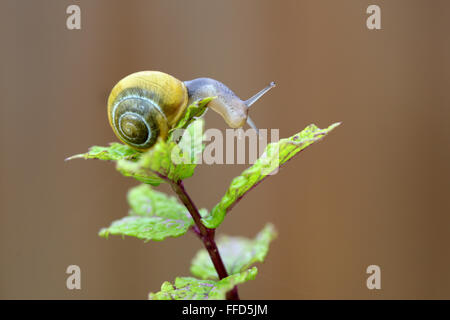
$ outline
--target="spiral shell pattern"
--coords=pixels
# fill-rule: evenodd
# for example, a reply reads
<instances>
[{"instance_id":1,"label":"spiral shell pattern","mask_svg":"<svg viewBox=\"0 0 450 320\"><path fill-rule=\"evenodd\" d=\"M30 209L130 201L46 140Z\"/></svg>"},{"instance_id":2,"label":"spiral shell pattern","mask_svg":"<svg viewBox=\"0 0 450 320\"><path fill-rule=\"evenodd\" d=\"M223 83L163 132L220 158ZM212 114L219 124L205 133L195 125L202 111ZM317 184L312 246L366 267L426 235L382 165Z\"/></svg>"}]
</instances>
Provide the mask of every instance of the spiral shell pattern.
<instances>
[{"instance_id":1,"label":"spiral shell pattern","mask_svg":"<svg viewBox=\"0 0 450 320\"><path fill-rule=\"evenodd\" d=\"M188 100L187 90L184 83L169 75L161 72L153 71L145 71L132 74L124 78L117 83L112 90L108 100L108 116L111 127L119 139L123 142L138 150L148 150L157 142L158 138L166 139L169 131L172 127L179 119L186 108Z\"/></svg>"}]
</instances>

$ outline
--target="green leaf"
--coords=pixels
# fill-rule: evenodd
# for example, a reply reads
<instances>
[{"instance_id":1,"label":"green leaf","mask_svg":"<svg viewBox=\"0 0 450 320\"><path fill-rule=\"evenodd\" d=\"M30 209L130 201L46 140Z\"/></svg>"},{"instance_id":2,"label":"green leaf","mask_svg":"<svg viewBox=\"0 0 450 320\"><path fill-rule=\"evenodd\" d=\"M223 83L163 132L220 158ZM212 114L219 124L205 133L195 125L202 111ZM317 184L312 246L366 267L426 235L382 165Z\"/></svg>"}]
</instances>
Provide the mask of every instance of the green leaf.
<instances>
[{"instance_id":1,"label":"green leaf","mask_svg":"<svg viewBox=\"0 0 450 320\"><path fill-rule=\"evenodd\" d=\"M128 201L131 208L129 216L113 222L110 227L100 230L99 235L106 238L110 235L132 236L147 241L151 240L160 241L168 237L177 237L185 234L194 223L186 208L177 201L174 197L170 197L163 193L154 190L149 186L144 184L129 190L128 195Z\"/></svg>"},{"instance_id":2,"label":"green leaf","mask_svg":"<svg viewBox=\"0 0 450 320\"><path fill-rule=\"evenodd\" d=\"M219 281L211 280L201 280L190 277L177 277L173 284L167 281L163 283L159 292L149 294L149 299L152 300L222 300L226 298L226 293L231 290L234 286L247 281L252 280L256 277L257 273L256 267L237 274L232 275Z\"/></svg>"},{"instance_id":3,"label":"green leaf","mask_svg":"<svg viewBox=\"0 0 450 320\"><path fill-rule=\"evenodd\" d=\"M255 161L255 163L244 171L237 177L233 179L226 193L219 203L212 209L211 213L208 217L203 219L204 224L209 228L217 228L223 220L226 214L233 206L237 202L249 191L268 176L276 173L278 168L298 153L317 141L319 141L335 128L341 124L336 123L325 129L320 129L316 126L312 124L307 127L302 131L288 138L282 139L275 143L271 143L266 147L265 151L261 157Z\"/></svg>"},{"instance_id":4,"label":"green leaf","mask_svg":"<svg viewBox=\"0 0 450 320\"><path fill-rule=\"evenodd\" d=\"M147 241L151 240L156 241L161 241L168 237L178 237L185 234L187 232L189 225L181 220L175 220L158 217L141 217L132 215L113 222L108 228L104 228L100 230L99 235L102 237L107 238L111 235L118 235L135 237Z\"/></svg>"},{"instance_id":5,"label":"green leaf","mask_svg":"<svg viewBox=\"0 0 450 320\"><path fill-rule=\"evenodd\" d=\"M160 140L148 151L143 153L123 144L117 143L113 143L108 147L92 146L87 153L75 155L66 159L67 160L79 158L109 160L117 161L116 169L125 176L130 176L142 182L156 186L164 182L171 180L175 182L192 176L204 147L203 140L203 130L204 120L200 118L205 112L208 104L214 97L209 97L197 101L187 107L186 111L174 128L170 130L169 137L166 141ZM174 138L175 132L178 136L177 139Z\"/></svg>"},{"instance_id":6,"label":"green leaf","mask_svg":"<svg viewBox=\"0 0 450 320\"><path fill-rule=\"evenodd\" d=\"M207 108L207 104L216 97L208 97L200 100L196 101L192 104L188 106L183 116L174 127L169 132L170 138L176 130L188 128L191 123L199 118L206 112ZM173 139L168 139L171 140Z\"/></svg>"},{"instance_id":7,"label":"green leaf","mask_svg":"<svg viewBox=\"0 0 450 320\"><path fill-rule=\"evenodd\" d=\"M142 167L139 163L131 161L119 160L116 165L116 169L123 175L127 177L131 177L136 179L141 182L155 186L157 186L164 182L165 182L163 178L158 176L154 173Z\"/></svg>"},{"instance_id":8,"label":"green leaf","mask_svg":"<svg viewBox=\"0 0 450 320\"><path fill-rule=\"evenodd\" d=\"M185 160L185 165L178 168L189 172L189 177L193 175L195 168L201 157L204 147L203 138L204 120L200 119L193 122L185 131L177 145L181 149L180 152L181 156L179 160ZM173 160L177 160L179 159L171 159Z\"/></svg>"},{"instance_id":9,"label":"green leaf","mask_svg":"<svg viewBox=\"0 0 450 320\"><path fill-rule=\"evenodd\" d=\"M176 182L192 176L197 165L196 159L200 156L203 149L203 119L199 119L192 123L184 133L178 144L172 141L167 141L160 140L155 144L153 148L142 154L137 162L126 160L119 160L117 163L117 168L123 175L133 177L140 181L154 185L164 182L172 181Z\"/></svg>"},{"instance_id":10,"label":"green leaf","mask_svg":"<svg viewBox=\"0 0 450 320\"><path fill-rule=\"evenodd\" d=\"M127 196L127 200L131 210L136 215L146 217L158 216L178 220L182 220L191 225L193 221L188 211L185 206L178 202L176 198L155 190L146 184L142 184L129 190Z\"/></svg>"},{"instance_id":11,"label":"green leaf","mask_svg":"<svg viewBox=\"0 0 450 320\"><path fill-rule=\"evenodd\" d=\"M65 160L79 159L78 158L90 159L111 160L115 161L125 159L130 160L138 158L141 154L141 152L134 149L126 145L118 143L111 143L109 147L96 146L92 146L87 153L74 155Z\"/></svg>"},{"instance_id":12,"label":"green leaf","mask_svg":"<svg viewBox=\"0 0 450 320\"><path fill-rule=\"evenodd\" d=\"M247 269L253 264L257 262L263 262L268 252L270 243L276 236L276 232L272 224L267 224L263 230L259 232L257 236L253 239L249 239L241 237L222 236L218 241L218 247L220 252L228 274L236 274ZM217 273L206 250L202 249L197 253L192 262L191 269L191 273L195 276L202 279L217 279Z\"/></svg>"}]
</instances>

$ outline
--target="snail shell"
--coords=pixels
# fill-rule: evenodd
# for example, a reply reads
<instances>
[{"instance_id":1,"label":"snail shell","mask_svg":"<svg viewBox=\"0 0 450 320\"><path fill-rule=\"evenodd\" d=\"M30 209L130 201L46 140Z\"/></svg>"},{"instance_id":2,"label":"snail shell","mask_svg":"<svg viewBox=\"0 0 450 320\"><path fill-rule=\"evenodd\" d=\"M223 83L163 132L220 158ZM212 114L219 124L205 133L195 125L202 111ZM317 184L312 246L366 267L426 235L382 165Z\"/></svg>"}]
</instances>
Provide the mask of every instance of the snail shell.
<instances>
[{"instance_id":1,"label":"snail shell","mask_svg":"<svg viewBox=\"0 0 450 320\"><path fill-rule=\"evenodd\" d=\"M147 150L153 146L159 137L164 139L167 138L169 130L179 119L187 107L188 101L188 97L187 90L183 82L167 74L156 71L142 71L127 76L118 82L112 90L108 99L108 116L110 125L117 136L121 141L139 150Z\"/></svg>"}]
</instances>

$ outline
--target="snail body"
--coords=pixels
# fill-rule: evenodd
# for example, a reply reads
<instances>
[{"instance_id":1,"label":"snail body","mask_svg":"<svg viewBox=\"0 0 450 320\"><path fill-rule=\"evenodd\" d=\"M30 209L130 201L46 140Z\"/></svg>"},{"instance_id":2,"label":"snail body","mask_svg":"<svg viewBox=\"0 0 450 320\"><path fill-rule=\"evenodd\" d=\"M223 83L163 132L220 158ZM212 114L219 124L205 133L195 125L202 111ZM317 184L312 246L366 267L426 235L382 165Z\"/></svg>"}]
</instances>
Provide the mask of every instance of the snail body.
<instances>
[{"instance_id":1,"label":"snail body","mask_svg":"<svg viewBox=\"0 0 450 320\"><path fill-rule=\"evenodd\" d=\"M208 107L220 114L231 128L239 128L244 126L248 117L248 108L243 101L236 96L231 90L222 83L216 80L208 78L200 78L185 82L187 89L188 87L189 104L204 97L213 96L217 96L217 98L208 103Z\"/></svg>"},{"instance_id":2,"label":"snail body","mask_svg":"<svg viewBox=\"0 0 450 320\"><path fill-rule=\"evenodd\" d=\"M123 142L138 150L149 150L156 142L158 137L167 138L169 130L178 122L188 105L200 99L212 96L218 97L209 102L207 106L220 114L231 128L239 128L244 126L246 122L257 130L254 124L248 116L248 108L266 92L276 85L273 82L250 99L243 101L232 92L229 88L219 81L208 78L200 78L183 82L168 74L157 71L142 71L128 75L117 83L113 88L108 99L108 116L109 122L116 136Z\"/></svg>"}]
</instances>

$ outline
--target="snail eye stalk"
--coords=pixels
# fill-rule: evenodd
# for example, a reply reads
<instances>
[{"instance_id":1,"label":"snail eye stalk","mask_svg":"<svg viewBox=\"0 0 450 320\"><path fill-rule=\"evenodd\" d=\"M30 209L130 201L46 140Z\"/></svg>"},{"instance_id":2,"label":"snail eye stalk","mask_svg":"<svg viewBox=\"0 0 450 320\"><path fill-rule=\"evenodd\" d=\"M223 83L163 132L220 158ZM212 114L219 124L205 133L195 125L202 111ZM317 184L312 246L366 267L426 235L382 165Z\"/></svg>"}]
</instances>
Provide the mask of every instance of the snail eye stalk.
<instances>
[{"instance_id":1,"label":"snail eye stalk","mask_svg":"<svg viewBox=\"0 0 450 320\"><path fill-rule=\"evenodd\" d=\"M247 100L243 102L248 106L246 107L249 107L255 103L258 100L271 89L276 86L275 82L272 81L270 84L263 89Z\"/></svg>"},{"instance_id":2,"label":"snail eye stalk","mask_svg":"<svg viewBox=\"0 0 450 320\"><path fill-rule=\"evenodd\" d=\"M275 82L272 81L269 85L264 88L253 96L244 102L247 107L249 107L253 104L258 100L271 89L276 86ZM250 117L247 117L247 123L250 127L256 131L257 135L259 135L259 131L255 124L251 119Z\"/></svg>"}]
</instances>

